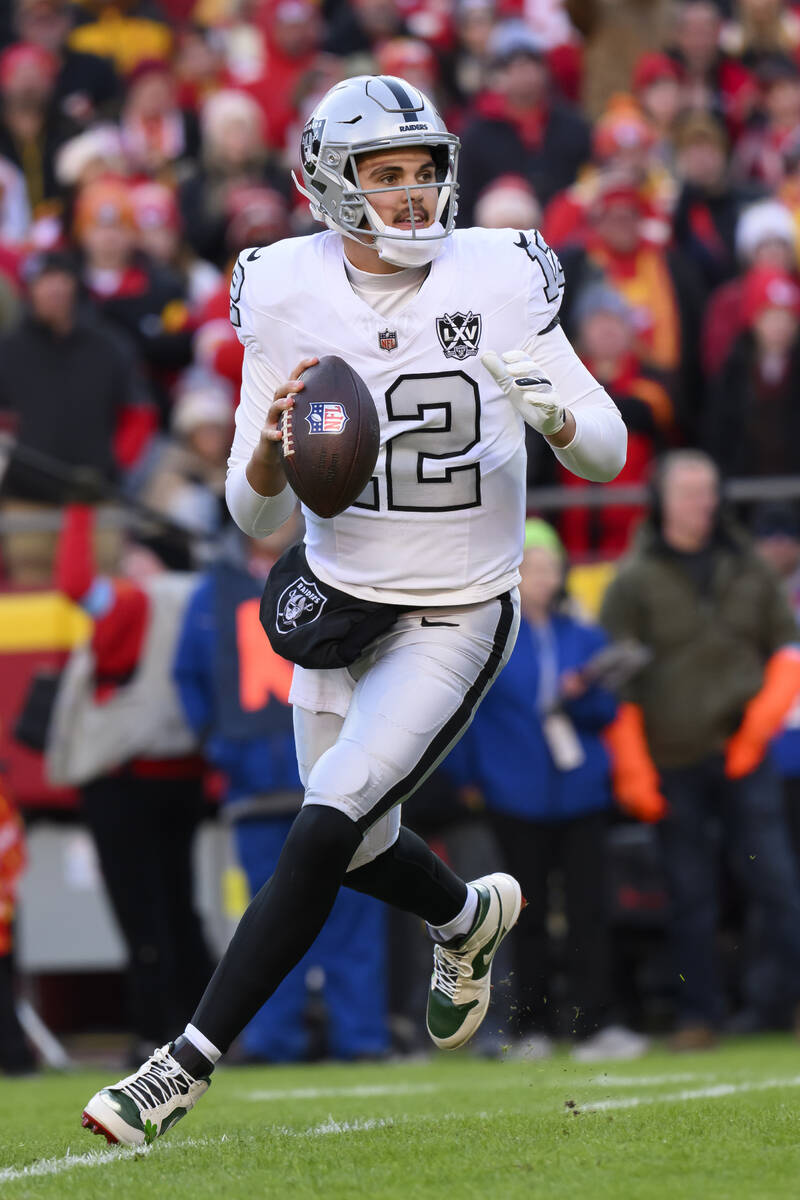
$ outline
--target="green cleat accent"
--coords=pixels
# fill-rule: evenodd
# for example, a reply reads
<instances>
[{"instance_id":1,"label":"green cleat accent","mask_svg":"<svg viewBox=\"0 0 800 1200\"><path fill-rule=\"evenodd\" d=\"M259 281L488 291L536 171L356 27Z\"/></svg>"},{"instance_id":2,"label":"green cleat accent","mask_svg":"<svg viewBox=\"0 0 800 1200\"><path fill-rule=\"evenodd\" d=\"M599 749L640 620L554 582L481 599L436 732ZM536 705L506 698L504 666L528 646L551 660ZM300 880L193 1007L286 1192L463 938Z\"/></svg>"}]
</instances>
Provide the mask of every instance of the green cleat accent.
<instances>
[{"instance_id":1,"label":"green cleat accent","mask_svg":"<svg viewBox=\"0 0 800 1200\"><path fill-rule=\"evenodd\" d=\"M109 1140L128 1145L149 1145L168 1130L190 1110L211 1084L208 1077L194 1078L171 1056L172 1044L156 1051L138 1071L112 1086L100 1090L87 1104L83 1117L83 1125L95 1133L103 1133Z\"/></svg>"},{"instance_id":2,"label":"green cleat accent","mask_svg":"<svg viewBox=\"0 0 800 1200\"><path fill-rule=\"evenodd\" d=\"M512 876L502 873L496 873L471 882L478 895L478 906L473 924L468 934L457 942L446 945L437 944L434 948L434 966L428 998L427 1027L433 1042L442 1049L452 1049L466 1044L480 1026L488 1009L490 998L492 960L503 939L516 922L523 904L520 886Z\"/></svg>"}]
</instances>

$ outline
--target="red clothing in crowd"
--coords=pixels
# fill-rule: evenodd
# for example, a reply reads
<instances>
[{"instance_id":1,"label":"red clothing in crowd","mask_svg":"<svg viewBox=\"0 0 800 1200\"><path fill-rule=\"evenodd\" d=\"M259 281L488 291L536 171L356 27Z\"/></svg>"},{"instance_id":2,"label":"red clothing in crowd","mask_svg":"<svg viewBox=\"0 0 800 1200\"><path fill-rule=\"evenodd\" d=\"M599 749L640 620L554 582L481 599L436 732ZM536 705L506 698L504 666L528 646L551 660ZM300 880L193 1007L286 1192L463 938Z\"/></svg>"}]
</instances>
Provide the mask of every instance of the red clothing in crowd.
<instances>
[{"instance_id":1,"label":"red clothing in crowd","mask_svg":"<svg viewBox=\"0 0 800 1200\"><path fill-rule=\"evenodd\" d=\"M0 956L9 955L12 947L12 929L15 901L16 887L26 862L25 847L22 823L17 812L6 795L0 790Z\"/></svg>"},{"instance_id":2,"label":"red clothing in crowd","mask_svg":"<svg viewBox=\"0 0 800 1200\"><path fill-rule=\"evenodd\" d=\"M64 524L57 551L55 570L55 586L75 603L87 608L93 618L91 646L96 666L96 700L101 701L108 698L132 676L142 652L149 614L149 599L147 593L133 581L118 577L104 580L111 591L98 608L90 602L92 589L102 580L96 575L92 545L93 509L82 505L70 505L65 510ZM174 778L201 777L205 771L202 756L193 755L169 760L141 759L125 765L137 774Z\"/></svg>"}]
</instances>

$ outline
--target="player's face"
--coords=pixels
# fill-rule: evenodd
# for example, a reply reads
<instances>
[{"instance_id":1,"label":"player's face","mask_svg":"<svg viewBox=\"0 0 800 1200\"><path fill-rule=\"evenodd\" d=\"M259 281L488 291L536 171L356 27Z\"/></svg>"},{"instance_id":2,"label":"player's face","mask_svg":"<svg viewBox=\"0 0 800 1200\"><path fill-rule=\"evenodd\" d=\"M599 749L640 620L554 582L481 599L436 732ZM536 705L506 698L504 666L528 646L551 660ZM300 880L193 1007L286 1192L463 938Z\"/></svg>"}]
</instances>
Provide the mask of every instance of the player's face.
<instances>
[{"instance_id":1,"label":"player's face","mask_svg":"<svg viewBox=\"0 0 800 1200\"><path fill-rule=\"evenodd\" d=\"M357 162L360 185L365 190L388 188L392 190L373 192L367 199L384 223L400 229L412 229L409 205L410 200L416 227L427 227L433 222L438 196L437 188L419 186L436 183L436 167L429 150L423 147L373 152L360 156Z\"/></svg>"}]
</instances>

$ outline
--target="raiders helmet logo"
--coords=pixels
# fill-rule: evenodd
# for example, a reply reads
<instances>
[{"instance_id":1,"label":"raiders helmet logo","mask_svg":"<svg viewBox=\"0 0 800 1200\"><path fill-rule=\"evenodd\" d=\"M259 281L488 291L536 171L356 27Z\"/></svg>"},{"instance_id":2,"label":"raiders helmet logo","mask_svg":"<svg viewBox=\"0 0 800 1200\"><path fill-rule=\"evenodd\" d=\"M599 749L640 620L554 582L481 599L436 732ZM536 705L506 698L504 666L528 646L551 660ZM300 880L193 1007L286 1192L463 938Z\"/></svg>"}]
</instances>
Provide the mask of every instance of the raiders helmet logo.
<instances>
[{"instance_id":1,"label":"raiders helmet logo","mask_svg":"<svg viewBox=\"0 0 800 1200\"><path fill-rule=\"evenodd\" d=\"M460 312L444 315L436 319L436 332L445 356L462 360L470 356L477 355L482 329L482 317L469 311L466 315Z\"/></svg>"},{"instance_id":2,"label":"raiders helmet logo","mask_svg":"<svg viewBox=\"0 0 800 1200\"><path fill-rule=\"evenodd\" d=\"M303 130L301 138L301 157L302 167L309 176L313 176L316 170L321 146L321 142L326 120L322 119L312 119L307 122Z\"/></svg>"},{"instance_id":3,"label":"raiders helmet logo","mask_svg":"<svg viewBox=\"0 0 800 1200\"><path fill-rule=\"evenodd\" d=\"M278 633L284 635L296 630L300 626L310 624L319 617L327 601L327 597L320 592L315 583L309 583L304 577L299 577L282 592L278 601L275 626Z\"/></svg>"}]
</instances>

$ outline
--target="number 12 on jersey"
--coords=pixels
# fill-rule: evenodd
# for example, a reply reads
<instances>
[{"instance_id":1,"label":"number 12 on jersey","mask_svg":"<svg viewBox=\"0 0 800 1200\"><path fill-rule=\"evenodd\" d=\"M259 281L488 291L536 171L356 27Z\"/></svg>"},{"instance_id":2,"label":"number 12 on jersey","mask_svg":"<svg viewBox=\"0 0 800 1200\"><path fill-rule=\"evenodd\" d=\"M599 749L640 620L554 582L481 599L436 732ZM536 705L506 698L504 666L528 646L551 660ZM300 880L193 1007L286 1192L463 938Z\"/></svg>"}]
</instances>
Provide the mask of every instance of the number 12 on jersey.
<instances>
[{"instance_id":1,"label":"number 12 on jersey","mask_svg":"<svg viewBox=\"0 0 800 1200\"><path fill-rule=\"evenodd\" d=\"M408 424L415 421L419 424L390 435L385 451L386 506L390 511L433 512L455 511L479 506L481 502L481 470L479 462L459 464L453 461L468 454L480 440L481 405L478 384L462 371L400 375L385 394L387 421ZM378 477L373 477L354 507L376 511L381 507Z\"/></svg>"}]
</instances>

